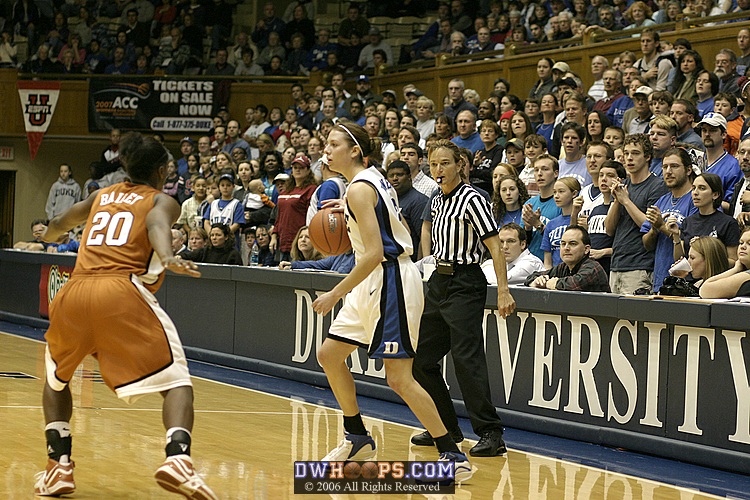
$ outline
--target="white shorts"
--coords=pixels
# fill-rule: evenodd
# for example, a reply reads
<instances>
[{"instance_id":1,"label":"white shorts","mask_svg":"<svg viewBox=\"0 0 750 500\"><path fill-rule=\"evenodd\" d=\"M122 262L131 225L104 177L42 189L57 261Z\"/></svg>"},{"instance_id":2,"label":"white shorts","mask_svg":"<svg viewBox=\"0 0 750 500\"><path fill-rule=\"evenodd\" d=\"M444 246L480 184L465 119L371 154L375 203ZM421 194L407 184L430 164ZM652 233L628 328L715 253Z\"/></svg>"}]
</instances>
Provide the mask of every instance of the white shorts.
<instances>
[{"instance_id":1,"label":"white shorts","mask_svg":"<svg viewBox=\"0 0 750 500\"><path fill-rule=\"evenodd\" d=\"M368 347L368 356L375 358L403 358L414 357L419 335L420 322L424 304L423 285L420 274L415 264L407 256L394 261L385 261L348 294L329 331L328 338L363 347Z\"/></svg>"}]
</instances>

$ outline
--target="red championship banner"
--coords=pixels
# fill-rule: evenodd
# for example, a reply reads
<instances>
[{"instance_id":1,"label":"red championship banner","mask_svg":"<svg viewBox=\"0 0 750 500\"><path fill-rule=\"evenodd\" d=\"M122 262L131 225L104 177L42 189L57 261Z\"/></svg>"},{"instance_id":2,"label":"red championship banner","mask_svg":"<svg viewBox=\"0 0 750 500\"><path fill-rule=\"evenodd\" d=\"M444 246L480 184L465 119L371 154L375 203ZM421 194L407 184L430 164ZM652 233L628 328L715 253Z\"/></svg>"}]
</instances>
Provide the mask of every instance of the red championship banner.
<instances>
[{"instance_id":1,"label":"red championship banner","mask_svg":"<svg viewBox=\"0 0 750 500\"><path fill-rule=\"evenodd\" d=\"M74 269L73 267L43 264L41 270L39 286L39 315L45 318L49 318L49 305L65 283L69 280Z\"/></svg>"},{"instance_id":2,"label":"red championship banner","mask_svg":"<svg viewBox=\"0 0 750 500\"><path fill-rule=\"evenodd\" d=\"M21 103L31 160L34 160L42 141L52 119L59 96L60 82L42 81L18 81L17 86Z\"/></svg>"}]
</instances>

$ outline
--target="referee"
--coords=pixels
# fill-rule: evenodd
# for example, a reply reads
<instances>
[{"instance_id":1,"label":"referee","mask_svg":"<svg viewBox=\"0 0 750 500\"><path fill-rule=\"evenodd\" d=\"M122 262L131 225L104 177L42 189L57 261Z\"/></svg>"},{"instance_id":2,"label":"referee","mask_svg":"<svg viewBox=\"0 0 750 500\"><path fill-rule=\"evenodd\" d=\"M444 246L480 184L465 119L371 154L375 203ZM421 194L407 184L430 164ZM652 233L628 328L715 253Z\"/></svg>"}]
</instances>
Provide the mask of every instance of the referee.
<instances>
[{"instance_id":1,"label":"referee","mask_svg":"<svg viewBox=\"0 0 750 500\"><path fill-rule=\"evenodd\" d=\"M470 455L483 457L500 455L506 452L501 421L491 401L482 327L482 321L487 291L487 283L480 265L487 248L491 254L498 279L498 311L504 318L513 312L515 303L508 289L505 263L490 205L475 189L465 182L465 161L456 145L447 140L439 140L429 151L430 173L442 190L431 202L432 226L431 234L433 254L436 260L436 270L429 280L414 367L415 378L427 391L434 400L442 420L455 442L461 442L463 438L449 392L442 376L439 362L450 350L454 362L456 375L473 429L481 439L470 451ZM414 445L434 445L433 437L426 431L411 438Z\"/></svg>"}]
</instances>

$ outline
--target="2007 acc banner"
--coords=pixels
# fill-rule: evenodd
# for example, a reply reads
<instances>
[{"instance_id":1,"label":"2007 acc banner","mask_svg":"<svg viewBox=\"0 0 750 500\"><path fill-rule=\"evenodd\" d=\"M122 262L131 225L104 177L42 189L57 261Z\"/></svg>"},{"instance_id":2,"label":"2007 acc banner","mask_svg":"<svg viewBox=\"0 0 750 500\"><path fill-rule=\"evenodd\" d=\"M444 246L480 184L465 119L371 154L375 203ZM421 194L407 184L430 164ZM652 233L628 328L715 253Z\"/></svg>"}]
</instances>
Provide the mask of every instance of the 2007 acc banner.
<instances>
[{"instance_id":1,"label":"2007 acc banner","mask_svg":"<svg viewBox=\"0 0 750 500\"><path fill-rule=\"evenodd\" d=\"M126 78L92 78L89 87L89 132L106 132L114 128L132 130L162 132L196 132L207 131L212 128L212 121L214 93L214 81L180 80L161 78Z\"/></svg>"}]
</instances>

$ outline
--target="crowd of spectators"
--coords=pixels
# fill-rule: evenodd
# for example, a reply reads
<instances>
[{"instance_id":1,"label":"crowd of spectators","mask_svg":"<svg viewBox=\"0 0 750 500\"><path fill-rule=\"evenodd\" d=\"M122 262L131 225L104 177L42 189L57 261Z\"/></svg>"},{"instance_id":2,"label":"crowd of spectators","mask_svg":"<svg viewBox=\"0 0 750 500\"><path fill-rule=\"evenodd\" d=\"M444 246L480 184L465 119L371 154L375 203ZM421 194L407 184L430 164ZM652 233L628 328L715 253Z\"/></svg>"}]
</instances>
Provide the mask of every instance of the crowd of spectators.
<instances>
[{"instance_id":1,"label":"crowd of spectators","mask_svg":"<svg viewBox=\"0 0 750 500\"><path fill-rule=\"evenodd\" d=\"M89 73L149 75L153 73L258 76L308 75L312 72L341 70L357 72L396 62L391 48L377 27L372 27L361 11L360 3L351 3L346 16L338 26L337 37L332 37L331 26L314 26L315 4L308 0L292 0L280 18L272 1L258 6L258 21L252 29L234 30L236 3L223 0L163 0L157 3L146 0L102 0L96 1L70 0L46 3L41 0L17 0L12 5L3 3L0 13L0 65L7 67L18 66L18 54L14 39L22 36L27 42L27 52L23 69L32 73ZM420 7L411 14L424 13L424 7Z\"/></svg>"},{"instance_id":2,"label":"crowd of spectators","mask_svg":"<svg viewBox=\"0 0 750 500\"><path fill-rule=\"evenodd\" d=\"M332 25L317 23L314 1L291 0L280 17L272 1L258 5L257 23L250 29L234 30L235 4L224 0L129 0L67 1L17 0L13 3L5 2L0 13L0 30L4 34L0 46L0 64L10 66L18 64L14 37L19 35L28 39L26 71L37 73L73 73L148 74L152 72L257 76L304 75L320 71L359 72L446 54L452 56L502 50L506 43L524 45L580 38L584 33L623 31L652 26L685 18L708 17L750 9L749 0L627 1L556 0L549 2L508 1L474 2L459 0L432 2L426 0L367 2L350 2L341 21ZM371 24L366 16L424 16L428 7L436 9L437 18L423 33L415 32L413 42L392 46L379 27ZM597 98L603 95L601 76L603 65L591 68L598 83L591 96ZM658 79L660 88L668 75L660 61L658 73L649 74L650 86ZM686 83L679 70L669 78L679 85ZM639 70L650 69L654 61L645 60ZM690 78L685 91L693 92Z\"/></svg>"},{"instance_id":3,"label":"crowd of spectators","mask_svg":"<svg viewBox=\"0 0 750 500\"><path fill-rule=\"evenodd\" d=\"M324 164L327 134L338 119L360 123L383 147L367 161L382 166L397 191L416 246L415 260L431 256L429 200L435 191L436 183L429 176L427 149L439 139L450 139L464 150L466 178L492 205L498 228L503 230L509 268L529 271L514 282L556 289L586 289L587 282L616 293L658 293L670 276L701 284L747 260L747 247L741 236L750 219L750 125L744 104L750 96L750 80L744 75L750 55L750 29L738 29L737 49L723 48L708 67L684 38L669 44L660 40L660 32L648 29L639 33L640 53L625 51L613 60L594 54L590 70L594 84L588 89L565 62L542 57L537 64L538 80L523 88L524 83L497 78L489 95L481 96L457 78L450 81L439 105L413 85L376 94L366 73L353 78L354 93L347 91L345 69L332 71L330 85L307 90L300 84L292 84L288 108L267 108L262 102L248 108L241 120L222 108L214 119L214 128L205 136L183 138L164 189L184 206L178 226L184 233L188 252L218 224L228 225L228 236L244 262L295 268L294 261L316 261L320 256L305 251L307 237L299 233L325 199L342 197L345 182ZM100 161L92 165L83 195L126 176L116 157L120 132L115 130ZM577 2L571 7L561 1L548 3L547 22L564 20L566 12L579 19L576 8L602 14L609 6ZM268 32L255 42L266 48L277 46L271 21L257 27ZM332 42L325 37L311 48L322 62ZM527 4L520 19L538 19L542 12L538 5ZM345 28L356 33L358 15ZM627 15L614 16L623 29ZM62 167L58 190L67 182ZM578 272L593 273L582 279ZM642 9L641 1L630 6Z\"/></svg>"}]
</instances>

